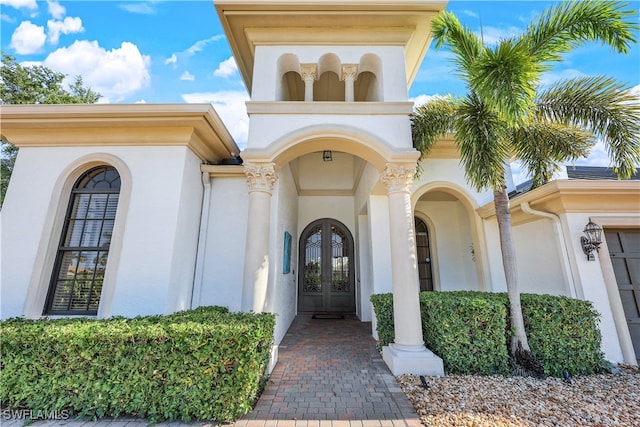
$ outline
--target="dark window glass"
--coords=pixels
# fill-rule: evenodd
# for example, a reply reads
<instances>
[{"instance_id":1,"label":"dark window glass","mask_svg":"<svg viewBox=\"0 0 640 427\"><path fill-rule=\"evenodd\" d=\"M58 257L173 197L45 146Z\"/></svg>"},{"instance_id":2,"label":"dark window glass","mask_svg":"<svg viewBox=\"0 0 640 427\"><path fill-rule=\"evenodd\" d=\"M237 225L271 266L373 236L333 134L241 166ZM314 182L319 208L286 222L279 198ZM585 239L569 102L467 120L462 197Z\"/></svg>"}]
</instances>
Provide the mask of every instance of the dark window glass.
<instances>
[{"instance_id":1,"label":"dark window glass","mask_svg":"<svg viewBox=\"0 0 640 427\"><path fill-rule=\"evenodd\" d=\"M50 286L44 314L66 314L93 315L97 314L117 206L120 188L120 176L114 167L101 166L90 170L79 178L72 190L58 250L55 267Z\"/></svg>"}]
</instances>

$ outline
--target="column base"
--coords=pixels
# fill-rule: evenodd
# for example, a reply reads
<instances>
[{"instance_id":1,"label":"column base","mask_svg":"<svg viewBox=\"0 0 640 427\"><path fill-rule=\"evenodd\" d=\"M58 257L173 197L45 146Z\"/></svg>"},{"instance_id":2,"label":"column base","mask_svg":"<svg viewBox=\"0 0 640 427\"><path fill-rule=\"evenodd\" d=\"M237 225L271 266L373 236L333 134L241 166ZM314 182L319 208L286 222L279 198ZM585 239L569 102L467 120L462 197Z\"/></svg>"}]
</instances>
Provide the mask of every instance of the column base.
<instances>
[{"instance_id":1,"label":"column base","mask_svg":"<svg viewBox=\"0 0 640 427\"><path fill-rule=\"evenodd\" d=\"M432 376L444 376L443 360L425 347L417 351L405 351L391 344L383 347L383 359L391 371L394 376L406 374L410 374Z\"/></svg>"}]
</instances>

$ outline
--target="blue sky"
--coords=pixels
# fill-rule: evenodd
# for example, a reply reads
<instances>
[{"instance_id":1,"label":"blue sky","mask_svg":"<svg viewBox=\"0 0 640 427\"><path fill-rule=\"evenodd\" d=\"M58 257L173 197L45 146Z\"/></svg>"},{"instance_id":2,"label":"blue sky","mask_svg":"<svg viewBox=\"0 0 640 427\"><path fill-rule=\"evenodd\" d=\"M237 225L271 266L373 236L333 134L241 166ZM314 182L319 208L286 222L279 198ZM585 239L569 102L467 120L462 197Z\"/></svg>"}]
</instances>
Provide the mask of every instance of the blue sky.
<instances>
[{"instance_id":1,"label":"blue sky","mask_svg":"<svg viewBox=\"0 0 640 427\"><path fill-rule=\"evenodd\" d=\"M241 148L246 144L248 121L243 105L248 98L211 0L185 1L62 1L0 0L1 50L13 56L22 64L40 64L70 76L82 75L85 85L102 94L101 102L116 103L171 103L212 102ZM540 1L451 1L447 8L458 16L462 23L479 32L481 26L485 43L519 33L547 7L558 2ZM569 77L606 74L616 78L640 91L640 45L636 44L628 55L613 54L611 49L597 44L589 44L573 51L544 78L548 82ZM420 104L429 96L448 94L461 95L465 89L452 72L449 51L435 49L432 45L410 91L410 98ZM604 148L596 146L590 158L579 164L609 165ZM628 2L630 10L640 11L640 0Z\"/></svg>"}]
</instances>

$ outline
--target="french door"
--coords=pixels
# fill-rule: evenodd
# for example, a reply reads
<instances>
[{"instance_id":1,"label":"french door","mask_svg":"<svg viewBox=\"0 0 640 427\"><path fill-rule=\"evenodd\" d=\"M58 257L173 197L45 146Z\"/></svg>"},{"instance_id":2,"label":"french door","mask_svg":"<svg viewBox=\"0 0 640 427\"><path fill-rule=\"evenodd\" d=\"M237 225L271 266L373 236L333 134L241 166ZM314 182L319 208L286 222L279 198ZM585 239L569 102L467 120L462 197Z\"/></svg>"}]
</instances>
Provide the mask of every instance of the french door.
<instances>
[{"instance_id":1,"label":"french door","mask_svg":"<svg viewBox=\"0 0 640 427\"><path fill-rule=\"evenodd\" d=\"M324 218L309 224L302 233L300 243L298 287L298 312L327 313L355 313L354 259L353 240L351 234L345 225L334 219Z\"/></svg>"}]
</instances>

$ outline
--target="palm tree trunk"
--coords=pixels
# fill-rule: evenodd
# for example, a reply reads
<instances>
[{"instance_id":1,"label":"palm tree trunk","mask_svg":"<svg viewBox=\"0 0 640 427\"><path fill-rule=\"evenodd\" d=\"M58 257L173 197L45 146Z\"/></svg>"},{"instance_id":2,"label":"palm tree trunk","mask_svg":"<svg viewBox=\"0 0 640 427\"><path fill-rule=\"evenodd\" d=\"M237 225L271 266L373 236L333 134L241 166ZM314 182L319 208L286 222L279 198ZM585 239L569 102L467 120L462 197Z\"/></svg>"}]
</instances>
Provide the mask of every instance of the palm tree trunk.
<instances>
[{"instance_id":1,"label":"palm tree trunk","mask_svg":"<svg viewBox=\"0 0 640 427\"><path fill-rule=\"evenodd\" d=\"M542 366L535 356L531 353L524 324L520 298L519 282L517 273L516 254L512 232L511 217L508 194L505 186L500 189L494 190L494 203L498 225L500 240L503 265L506 281L510 312L510 319L513 332L510 345L510 360L513 369L523 370L528 374L542 376L544 371Z\"/></svg>"}]
</instances>

